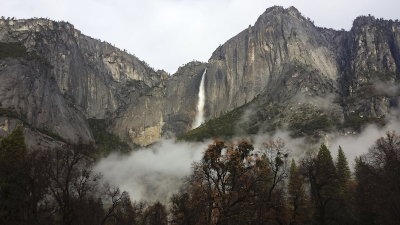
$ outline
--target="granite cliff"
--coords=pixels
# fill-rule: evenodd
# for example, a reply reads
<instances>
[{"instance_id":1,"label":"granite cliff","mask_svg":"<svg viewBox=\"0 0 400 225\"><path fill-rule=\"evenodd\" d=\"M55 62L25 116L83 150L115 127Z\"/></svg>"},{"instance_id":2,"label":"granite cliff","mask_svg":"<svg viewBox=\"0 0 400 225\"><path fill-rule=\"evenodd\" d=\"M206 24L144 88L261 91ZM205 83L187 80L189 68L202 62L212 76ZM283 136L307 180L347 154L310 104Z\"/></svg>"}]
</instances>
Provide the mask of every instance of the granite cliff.
<instances>
[{"instance_id":1,"label":"granite cliff","mask_svg":"<svg viewBox=\"0 0 400 225\"><path fill-rule=\"evenodd\" d=\"M156 72L145 63L134 56L120 50L105 42L91 38L82 34L69 23L59 22L43 19L31 19L29 20L0 20L0 42L10 44L22 42L22 46L15 45L11 50L21 50L18 56L12 57L5 56L1 60L0 77L1 81L0 96L1 107L13 110L24 117L29 127L34 128L48 129L66 139L75 141L79 136L85 140L92 140L92 135L86 119L91 118L104 119L142 94L168 76L165 72L161 71ZM10 46L4 45L3 49ZM3 118L3 123L7 119Z\"/></svg>"},{"instance_id":2,"label":"granite cliff","mask_svg":"<svg viewBox=\"0 0 400 225\"><path fill-rule=\"evenodd\" d=\"M278 128L290 130L294 136L310 136L314 140L334 130L342 132L359 132L363 125L373 122L383 124L384 118L390 110L397 108L399 99L398 88L400 57L400 22L377 19L371 16L356 18L350 31L339 31L317 27L293 7L287 9L277 6L269 8L259 17L254 26L250 26L215 50L207 63L191 62L178 69L176 73L169 77L164 71L155 71L144 62L108 43L85 36L68 23L41 19L17 20L0 20L0 42L8 46L15 44L19 50L17 55L6 55L0 58L0 107L9 113L2 113L0 135L7 133L19 121L24 121L26 129L37 138L30 138L32 145L40 144L44 137L49 137L43 129L67 139L76 140L79 136L86 140L93 140L93 134L87 121L94 118L104 120L108 130L130 144L147 145L163 137L181 135L191 130L196 111L200 81L206 67L205 86L205 118L210 122L186 135L185 139L199 139L211 136L228 136L262 132L272 132Z\"/></svg>"},{"instance_id":3,"label":"granite cliff","mask_svg":"<svg viewBox=\"0 0 400 225\"><path fill-rule=\"evenodd\" d=\"M248 133L272 132L278 129L289 130L293 136L308 136L313 142L325 137L329 133L336 132L343 134L360 132L364 125L371 123L383 125L387 122L385 118L391 110L397 109L399 98L398 86L399 74L399 35L400 23L396 21L388 21L370 16L363 16L356 18L350 31L340 31L316 27L310 20L305 18L294 8L273 7L268 9L258 20L253 27L250 27L218 48L209 61L211 71L218 71L227 82L218 79L207 83L207 94L215 92L208 97L208 114L211 118L226 109L231 110L237 106L245 105L222 117L211 121L205 126L184 136L183 139L200 139L212 133L224 136L242 135ZM213 96L219 96L223 101L215 100ZM218 78L210 74L208 77Z\"/></svg>"}]
</instances>

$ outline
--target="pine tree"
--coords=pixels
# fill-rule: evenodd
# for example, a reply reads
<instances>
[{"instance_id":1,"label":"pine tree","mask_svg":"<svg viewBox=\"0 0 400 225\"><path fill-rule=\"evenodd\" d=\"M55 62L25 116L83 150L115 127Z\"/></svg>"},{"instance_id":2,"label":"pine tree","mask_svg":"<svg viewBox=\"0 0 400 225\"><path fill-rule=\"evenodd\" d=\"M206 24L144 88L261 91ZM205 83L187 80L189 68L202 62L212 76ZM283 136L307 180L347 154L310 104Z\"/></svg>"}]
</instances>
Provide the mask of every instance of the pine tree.
<instances>
[{"instance_id":1,"label":"pine tree","mask_svg":"<svg viewBox=\"0 0 400 225\"><path fill-rule=\"evenodd\" d=\"M337 190L336 186L336 169L333 162L330 151L323 142L316 157L310 156L303 158L301 164L301 170L302 174L306 177L310 184L311 194L315 210L315 220L320 224L325 224L327 218L333 216L329 209L332 202L335 199Z\"/></svg>"},{"instance_id":2,"label":"pine tree","mask_svg":"<svg viewBox=\"0 0 400 225\"><path fill-rule=\"evenodd\" d=\"M7 182L7 180L14 179L12 176L16 175L17 172L21 169L21 165L24 161L26 157L27 153L27 149L26 144L24 140L24 135L21 126L17 126L17 128L12 131L12 133L5 137L0 140L0 186L3 182Z\"/></svg>"},{"instance_id":3,"label":"pine tree","mask_svg":"<svg viewBox=\"0 0 400 225\"><path fill-rule=\"evenodd\" d=\"M303 178L300 173L298 169L294 159L292 159L290 170L288 189L289 198L288 199L291 212L291 219L290 224L293 225L298 224L302 224L307 218L308 211L306 213L308 203L307 198L305 191L305 186Z\"/></svg>"},{"instance_id":4,"label":"pine tree","mask_svg":"<svg viewBox=\"0 0 400 225\"><path fill-rule=\"evenodd\" d=\"M21 126L18 126L11 134L1 139L0 144L0 224L12 224L19 220L21 216L23 206L25 198L25 191L24 191L29 175L26 168L26 163L27 149L22 128Z\"/></svg>"},{"instance_id":5,"label":"pine tree","mask_svg":"<svg viewBox=\"0 0 400 225\"><path fill-rule=\"evenodd\" d=\"M326 145L323 143L322 143L317 156L317 166L320 173L320 178L323 179L334 177L336 174L336 169L334 165L332 157L330 152Z\"/></svg>"},{"instance_id":6,"label":"pine tree","mask_svg":"<svg viewBox=\"0 0 400 225\"><path fill-rule=\"evenodd\" d=\"M336 168L337 176L340 188L343 192L346 187L346 185L350 178L351 174L347 159L341 147L339 146L337 159Z\"/></svg>"},{"instance_id":7,"label":"pine tree","mask_svg":"<svg viewBox=\"0 0 400 225\"><path fill-rule=\"evenodd\" d=\"M333 210L337 216L338 222L340 224L352 224L356 223L354 216L356 209L354 208L355 204L355 200L354 198L356 183L355 181L350 180L351 174L347 159L341 147L339 146L336 164L336 171L337 177L336 175L335 194L336 194L335 199L333 206Z\"/></svg>"},{"instance_id":8,"label":"pine tree","mask_svg":"<svg viewBox=\"0 0 400 225\"><path fill-rule=\"evenodd\" d=\"M330 151L324 143L322 143L317 156L317 169L318 173L317 178L317 189L318 202L319 220L321 224L325 224L327 217L331 216L331 212L328 209L332 203L336 196L337 189L336 186L336 170Z\"/></svg>"},{"instance_id":9,"label":"pine tree","mask_svg":"<svg viewBox=\"0 0 400 225\"><path fill-rule=\"evenodd\" d=\"M3 163L7 163L7 161L17 159L21 159L25 157L27 153L27 149L26 145L22 128L19 124L17 128L12 131L12 133L5 137L1 139L0 144L0 159Z\"/></svg>"}]
</instances>

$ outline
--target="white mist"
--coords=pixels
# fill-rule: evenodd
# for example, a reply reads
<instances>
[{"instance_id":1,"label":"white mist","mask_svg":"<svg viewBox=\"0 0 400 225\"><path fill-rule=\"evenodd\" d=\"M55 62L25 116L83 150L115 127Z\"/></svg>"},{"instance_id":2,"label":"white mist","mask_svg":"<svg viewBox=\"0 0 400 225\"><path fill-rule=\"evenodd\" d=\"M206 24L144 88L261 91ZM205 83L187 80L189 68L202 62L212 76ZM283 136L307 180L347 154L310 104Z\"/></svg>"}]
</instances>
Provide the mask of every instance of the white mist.
<instances>
[{"instance_id":1,"label":"white mist","mask_svg":"<svg viewBox=\"0 0 400 225\"><path fill-rule=\"evenodd\" d=\"M196 114L195 119L192 125L192 129L194 129L198 127L205 121L204 116L205 95L205 88L204 79L206 74L207 68L206 68L202 76L199 89L199 98L197 106L197 110Z\"/></svg>"}]
</instances>

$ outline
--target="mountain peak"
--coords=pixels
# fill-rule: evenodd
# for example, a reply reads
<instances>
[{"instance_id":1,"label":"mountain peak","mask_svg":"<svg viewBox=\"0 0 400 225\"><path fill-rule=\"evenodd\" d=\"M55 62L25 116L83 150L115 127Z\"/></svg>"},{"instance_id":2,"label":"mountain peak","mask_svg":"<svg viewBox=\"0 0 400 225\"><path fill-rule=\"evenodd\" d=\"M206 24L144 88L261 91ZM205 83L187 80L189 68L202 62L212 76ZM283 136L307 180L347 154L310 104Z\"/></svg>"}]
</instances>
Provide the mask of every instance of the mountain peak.
<instances>
[{"instance_id":1,"label":"mountain peak","mask_svg":"<svg viewBox=\"0 0 400 225\"><path fill-rule=\"evenodd\" d=\"M263 22L271 21L273 17L291 16L292 17L299 20L305 20L304 16L294 7L293 6L286 8L285 8L281 6L272 6L274 7L267 8L265 12L259 17L256 23L260 21L265 21Z\"/></svg>"},{"instance_id":2,"label":"mountain peak","mask_svg":"<svg viewBox=\"0 0 400 225\"><path fill-rule=\"evenodd\" d=\"M298 9L293 6L292 6L288 8L287 9L288 12L296 14L301 15L301 14Z\"/></svg>"},{"instance_id":3,"label":"mountain peak","mask_svg":"<svg viewBox=\"0 0 400 225\"><path fill-rule=\"evenodd\" d=\"M288 13L301 15L301 14L298 10L298 9L293 6L287 7L289 8L285 8L282 6L274 6L267 8L264 14L275 13L281 13L288 12Z\"/></svg>"}]
</instances>

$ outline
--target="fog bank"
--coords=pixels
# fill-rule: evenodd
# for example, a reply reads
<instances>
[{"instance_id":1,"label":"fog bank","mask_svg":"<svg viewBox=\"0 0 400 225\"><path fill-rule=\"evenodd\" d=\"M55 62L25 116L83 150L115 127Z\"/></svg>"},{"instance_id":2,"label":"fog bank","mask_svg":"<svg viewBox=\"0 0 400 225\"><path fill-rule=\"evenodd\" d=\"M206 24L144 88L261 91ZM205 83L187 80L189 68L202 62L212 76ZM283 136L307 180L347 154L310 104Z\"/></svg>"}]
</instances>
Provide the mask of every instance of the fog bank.
<instances>
[{"instance_id":1,"label":"fog bank","mask_svg":"<svg viewBox=\"0 0 400 225\"><path fill-rule=\"evenodd\" d=\"M204 150L214 141L210 140L200 143L178 142L174 139L160 141L148 148L144 148L127 155L110 154L107 158L101 159L95 167L95 171L103 173L103 180L119 186L121 190L128 191L132 201L146 200L151 202L158 201L168 205L170 196L178 191L180 186L183 184L182 179L190 174L192 163L201 159ZM400 131L399 115L397 111L393 111L386 116L387 126L379 128L375 125L370 125L365 128L361 134L349 134L345 136L339 136L338 133L327 135L326 143L331 152L333 159L336 160L339 145L341 146L347 157L351 169L354 169L354 158L368 152L368 150L378 138L385 136L387 131L396 131L399 135ZM253 136L249 138L253 143L256 151L261 149L262 143L271 140L275 140L280 137L284 140L287 147L291 149L291 157L297 160L301 158L305 150L318 151L319 145L313 146L306 144L305 138L291 138L289 132L285 131L278 131L272 136L266 134ZM239 138L237 137L232 139L235 143Z\"/></svg>"},{"instance_id":2,"label":"fog bank","mask_svg":"<svg viewBox=\"0 0 400 225\"><path fill-rule=\"evenodd\" d=\"M119 186L121 190L128 191L132 201L138 200L159 201L163 203L167 203L170 196L177 191L182 182L182 178L190 174L191 168L191 164L195 161L199 161L204 151L209 143L189 143L179 142L172 139L168 140L162 140L149 148L144 148L133 152L129 155L124 155L112 154L105 158L100 160L95 167L95 171L103 173L103 180Z\"/></svg>"}]
</instances>

